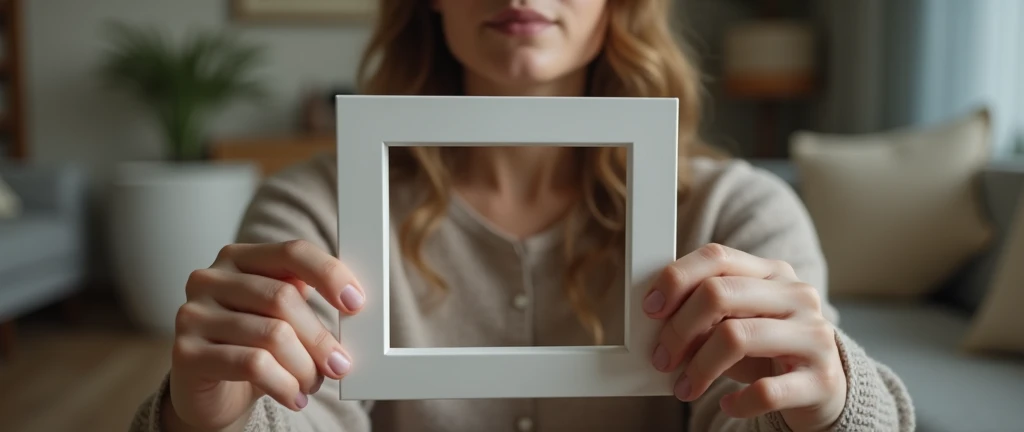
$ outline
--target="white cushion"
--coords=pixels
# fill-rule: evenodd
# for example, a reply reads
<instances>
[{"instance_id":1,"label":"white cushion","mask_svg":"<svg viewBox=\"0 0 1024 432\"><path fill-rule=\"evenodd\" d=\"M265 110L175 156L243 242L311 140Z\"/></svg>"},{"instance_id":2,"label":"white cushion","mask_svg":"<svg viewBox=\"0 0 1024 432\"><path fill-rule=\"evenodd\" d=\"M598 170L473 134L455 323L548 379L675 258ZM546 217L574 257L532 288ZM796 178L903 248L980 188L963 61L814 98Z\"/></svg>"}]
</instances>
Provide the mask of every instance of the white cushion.
<instances>
[{"instance_id":1,"label":"white cushion","mask_svg":"<svg viewBox=\"0 0 1024 432\"><path fill-rule=\"evenodd\" d=\"M981 169L989 158L990 122L986 110L962 118L921 129L904 129L864 135L831 135L802 132L794 135L791 152L798 169L802 195L816 225L829 268L829 293L837 297L860 297L919 298L938 286L988 245L993 231L984 215L978 181Z\"/></svg>"},{"instance_id":2,"label":"white cushion","mask_svg":"<svg viewBox=\"0 0 1024 432\"><path fill-rule=\"evenodd\" d=\"M1024 193L1022 193L1014 221L1009 233L1009 237L1000 255L997 268L991 285L981 306L974 317L970 331L965 339L966 348L975 352L985 351L1024 354L1024 313L1020 310L1024 303Z\"/></svg>"}]
</instances>

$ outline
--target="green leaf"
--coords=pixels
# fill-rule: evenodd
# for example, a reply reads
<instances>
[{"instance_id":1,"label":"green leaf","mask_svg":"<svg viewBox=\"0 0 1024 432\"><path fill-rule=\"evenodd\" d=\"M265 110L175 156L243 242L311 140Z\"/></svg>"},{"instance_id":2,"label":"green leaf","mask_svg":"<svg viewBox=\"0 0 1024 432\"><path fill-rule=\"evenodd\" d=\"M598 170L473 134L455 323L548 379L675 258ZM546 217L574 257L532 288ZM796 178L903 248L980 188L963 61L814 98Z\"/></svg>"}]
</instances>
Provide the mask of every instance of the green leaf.
<instances>
[{"instance_id":1,"label":"green leaf","mask_svg":"<svg viewBox=\"0 0 1024 432\"><path fill-rule=\"evenodd\" d=\"M202 31L191 34L178 44L159 31L149 26L135 26L114 22L108 24L104 30L109 46L99 68L100 75L109 86L132 94L149 107L160 124L166 141L176 159L196 159L202 157L202 137L209 117L232 102L248 99L257 99L266 96L266 88L253 75L264 60L264 48L243 42L227 32Z\"/></svg>"}]
</instances>

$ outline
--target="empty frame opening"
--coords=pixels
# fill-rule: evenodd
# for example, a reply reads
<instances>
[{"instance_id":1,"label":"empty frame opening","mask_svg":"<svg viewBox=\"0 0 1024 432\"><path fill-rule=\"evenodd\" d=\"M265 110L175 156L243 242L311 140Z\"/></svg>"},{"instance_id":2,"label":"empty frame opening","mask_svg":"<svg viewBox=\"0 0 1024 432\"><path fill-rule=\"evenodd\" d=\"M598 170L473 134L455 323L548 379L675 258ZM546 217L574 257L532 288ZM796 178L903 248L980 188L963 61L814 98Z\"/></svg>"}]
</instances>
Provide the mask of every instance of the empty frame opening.
<instances>
[{"instance_id":1,"label":"empty frame opening","mask_svg":"<svg viewBox=\"0 0 1024 432\"><path fill-rule=\"evenodd\" d=\"M401 263L400 268L389 268L388 307L388 331L392 348L440 348L554 346L623 346L626 336L627 242L630 154L626 145L608 146L510 145L478 147L455 144L411 146L391 143L386 145L389 210L392 236L390 264Z\"/></svg>"}]
</instances>

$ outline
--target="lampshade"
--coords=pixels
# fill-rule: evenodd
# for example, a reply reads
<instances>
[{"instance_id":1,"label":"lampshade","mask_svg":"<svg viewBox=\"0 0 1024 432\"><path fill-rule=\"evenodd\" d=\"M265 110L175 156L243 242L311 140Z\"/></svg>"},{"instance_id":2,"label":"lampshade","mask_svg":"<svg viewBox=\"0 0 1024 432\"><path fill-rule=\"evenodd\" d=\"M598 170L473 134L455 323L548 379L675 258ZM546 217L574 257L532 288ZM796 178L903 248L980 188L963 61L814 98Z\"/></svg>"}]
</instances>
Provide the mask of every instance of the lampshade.
<instances>
[{"instance_id":1,"label":"lampshade","mask_svg":"<svg viewBox=\"0 0 1024 432\"><path fill-rule=\"evenodd\" d=\"M726 32L724 43L724 80L727 92L735 97L768 98L785 98L806 96L813 91L817 65L815 35L812 26L799 21L781 20L758 20L735 25Z\"/></svg>"}]
</instances>

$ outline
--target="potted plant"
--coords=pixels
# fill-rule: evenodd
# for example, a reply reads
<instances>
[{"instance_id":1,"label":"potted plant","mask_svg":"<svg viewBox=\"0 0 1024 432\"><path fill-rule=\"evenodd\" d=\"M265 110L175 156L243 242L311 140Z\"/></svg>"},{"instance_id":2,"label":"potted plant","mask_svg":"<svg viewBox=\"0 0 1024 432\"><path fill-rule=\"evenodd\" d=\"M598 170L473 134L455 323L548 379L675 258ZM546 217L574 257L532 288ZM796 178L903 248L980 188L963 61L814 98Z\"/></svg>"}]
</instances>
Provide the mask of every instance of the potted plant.
<instances>
[{"instance_id":1,"label":"potted plant","mask_svg":"<svg viewBox=\"0 0 1024 432\"><path fill-rule=\"evenodd\" d=\"M248 164L225 164L206 161L205 145L207 129L213 115L231 103L261 97L266 91L252 75L262 60L262 48L247 44L226 33L206 31L195 33L178 45L153 28L115 23L108 26L110 47L99 69L101 78L113 88L125 91L140 101L158 128L168 155L167 160L123 162L113 177L111 226L114 273L129 314L143 327L165 333L173 332L176 310L185 301L184 286L191 271L209 265L220 248L233 240L239 221L259 178L256 168Z\"/></svg>"}]
</instances>

